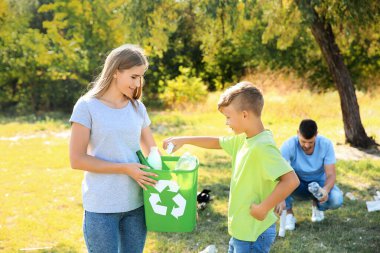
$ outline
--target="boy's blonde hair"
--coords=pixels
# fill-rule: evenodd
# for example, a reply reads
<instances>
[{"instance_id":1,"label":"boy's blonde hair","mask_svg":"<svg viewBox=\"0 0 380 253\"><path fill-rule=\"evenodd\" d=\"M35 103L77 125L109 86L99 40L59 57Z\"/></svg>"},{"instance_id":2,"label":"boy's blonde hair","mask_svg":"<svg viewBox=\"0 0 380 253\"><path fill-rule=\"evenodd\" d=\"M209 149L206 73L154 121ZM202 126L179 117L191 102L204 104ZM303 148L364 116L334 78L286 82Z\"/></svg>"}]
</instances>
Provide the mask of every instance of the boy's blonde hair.
<instances>
[{"instance_id":1,"label":"boy's blonde hair","mask_svg":"<svg viewBox=\"0 0 380 253\"><path fill-rule=\"evenodd\" d=\"M218 103L218 110L221 110L221 108L226 107L233 103L236 109L241 111L245 110L253 112L256 116L260 117L263 108L264 102L263 96L260 90L254 86L251 82L246 81L242 81L233 86L229 88L222 94Z\"/></svg>"}]
</instances>

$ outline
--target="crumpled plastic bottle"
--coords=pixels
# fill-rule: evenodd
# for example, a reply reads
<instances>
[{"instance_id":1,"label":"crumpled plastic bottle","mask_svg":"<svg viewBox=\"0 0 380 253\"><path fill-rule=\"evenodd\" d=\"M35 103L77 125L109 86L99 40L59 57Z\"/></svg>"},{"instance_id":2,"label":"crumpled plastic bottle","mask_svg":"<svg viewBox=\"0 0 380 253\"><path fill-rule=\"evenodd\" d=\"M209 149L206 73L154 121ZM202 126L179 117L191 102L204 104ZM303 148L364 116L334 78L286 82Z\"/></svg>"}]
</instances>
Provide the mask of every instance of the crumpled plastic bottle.
<instances>
[{"instance_id":1,"label":"crumpled plastic bottle","mask_svg":"<svg viewBox=\"0 0 380 253\"><path fill-rule=\"evenodd\" d=\"M174 170L192 170L196 168L198 161L198 159L194 156L192 155L188 152L186 152L180 157L176 165Z\"/></svg>"},{"instance_id":2,"label":"crumpled plastic bottle","mask_svg":"<svg viewBox=\"0 0 380 253\"><path fill-rule=\"evenodd\" d=\"M324 194L322 188L320 186L317 182L312 182L308 184L308 188L309 192L313 194L313 196L319 200L323 197Z\"/></svg>"},{"instance_id":3,"label":"crumpled plastic bottle","mask_svg":"<svg viewBox=\"0 0 380 253\"><path fill-rule=\"evenodd\" d=\"M172 142L169 142L166 150L167 153L170 154L172 153L175 146Z\"/></svg>"}]
</instances>

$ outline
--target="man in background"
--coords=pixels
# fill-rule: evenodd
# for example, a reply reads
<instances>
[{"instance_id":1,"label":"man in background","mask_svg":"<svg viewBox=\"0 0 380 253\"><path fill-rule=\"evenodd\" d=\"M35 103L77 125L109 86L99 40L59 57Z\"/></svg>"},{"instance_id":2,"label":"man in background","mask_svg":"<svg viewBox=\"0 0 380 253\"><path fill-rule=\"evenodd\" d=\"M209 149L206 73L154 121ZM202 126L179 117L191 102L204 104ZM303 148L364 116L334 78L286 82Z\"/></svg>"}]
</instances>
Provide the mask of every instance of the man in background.
<instances>
[{"instance_id":1,"label":"man in background","mask_svg":"<svg viewBox=\"0 0 380 253\"><path fill-rule=\"evenodd\" d=\"M285 199L287 212L286 221L286 230L294 230L296 221L294 215L292 206L295 199L300 200L312 199L312 222L319 222L324 220L324 211L330 209L338 209L343 203L343 195L340 189L335 185L336 177L336 171L335 166L336 160L333 145L331 141L325 137L318 135L318 131L316 122L310 119L306 119L301 121L296 135L285 141L280 149L283 157L287 160L299 178L300 184L292 194ZM308 189L308 185L313 182L318 183L321 188L319 191L322 197L318 200Z\"/></svg>"}]
</instances>

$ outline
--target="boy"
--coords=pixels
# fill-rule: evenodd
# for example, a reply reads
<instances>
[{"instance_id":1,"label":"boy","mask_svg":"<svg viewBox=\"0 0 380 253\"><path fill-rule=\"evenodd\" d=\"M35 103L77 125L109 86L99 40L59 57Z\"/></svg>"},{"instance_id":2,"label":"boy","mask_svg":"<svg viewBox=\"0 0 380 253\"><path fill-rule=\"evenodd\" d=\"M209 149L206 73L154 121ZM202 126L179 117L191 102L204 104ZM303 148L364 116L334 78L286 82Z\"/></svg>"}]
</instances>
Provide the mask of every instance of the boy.
<instances>
[{"instance_id":1,"label":"boy","mask_svg":"<svg viewBox=\"0 0 380 253\"><path fill-rule=\"evenodd\" d=\"M164 140L163 146L165 149L170 142L174 144L174 152L185 144L189 144L210 149L223 149L232 157L232 176L230 186L230 196L228 208L228 230L231 237L229 244L229 253L248 252L269 252L271 245L274 241L276 234L275 223L277 219L272 209L287 197L299 185L299 181L293 170L282 157L274 142L271 132L265 129L261 120L261 114L264 103L262 93L249 82L244 81L229 88L222 94L217 108L226 118L226 124L235 132L236 136L222 137L174 137ZM280 208L275 212L282 212Z\"/></svg>"}]
</instances>

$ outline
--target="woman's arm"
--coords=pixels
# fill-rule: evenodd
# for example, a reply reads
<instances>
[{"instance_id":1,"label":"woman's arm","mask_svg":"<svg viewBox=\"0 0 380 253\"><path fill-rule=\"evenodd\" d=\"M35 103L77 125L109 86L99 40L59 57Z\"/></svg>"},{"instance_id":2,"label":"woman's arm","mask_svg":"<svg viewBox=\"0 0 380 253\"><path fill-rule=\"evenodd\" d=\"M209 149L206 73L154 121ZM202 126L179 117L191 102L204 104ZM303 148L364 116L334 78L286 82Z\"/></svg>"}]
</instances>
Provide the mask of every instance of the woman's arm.
<instances>
[{"instance_id":1,"label":"woman's arm","mask_svg":"<svg viewBox=\"0 0 380 253\"><path fill-rule=\"evenodd\" d=\"M151 146L157 146L155 140L154 140L152 132L149 126L144 128L143 128L141 132L141 137L140 144L143 152L146 156L149 154Z\"/></svg>"},{"instance_id":2,"label":"woman's arm","mask_svg":"<svg viewBox=\"0 0 380 253\"><path fill-rule=\"evenodd\" d=\"M137 163L115 163L102 160L87 154L87 148L89 143L90 137L90 129L89 129L82 125L77 123L73 123L71 128L70 147L70 158L71 168L81 170L97 173L120 174L126 174L133 178L142 188L146 189L144 184L153 186L156 182L155 180L149 178L148 176L158 176L153 173L144 172L141 168L148 168L147 166Z\"/></svg>"}]
</instances>

